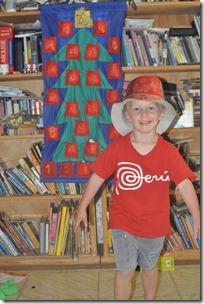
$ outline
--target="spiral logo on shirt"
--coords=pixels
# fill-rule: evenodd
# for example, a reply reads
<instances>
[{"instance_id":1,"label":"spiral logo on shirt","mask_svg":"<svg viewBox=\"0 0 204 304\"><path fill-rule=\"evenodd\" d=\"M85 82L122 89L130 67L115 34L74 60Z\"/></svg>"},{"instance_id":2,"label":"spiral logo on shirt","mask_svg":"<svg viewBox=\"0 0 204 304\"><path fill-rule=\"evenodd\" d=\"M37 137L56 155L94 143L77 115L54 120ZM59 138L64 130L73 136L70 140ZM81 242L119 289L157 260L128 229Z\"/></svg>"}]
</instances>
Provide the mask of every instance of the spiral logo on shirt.
<instances>
[{"instance_id":1,"label":"spiral logo on shirt","mask_svg":"<svg viewBox=\"0 0 204 304\"><path fill-rule=\"evenodd\" d=\"M119 194L119 188L123 190L136 190L140 188L142 186L143 182L150 183L154 181L161 181L165 182L170 180L168 173L168 171L164 171L164 174L160 175L161 176L155 175L144 175L142 169L138 164L127 162L119 162L118 165L117 177L116 186L116 193Z\"/></svg>"}]
</instances>

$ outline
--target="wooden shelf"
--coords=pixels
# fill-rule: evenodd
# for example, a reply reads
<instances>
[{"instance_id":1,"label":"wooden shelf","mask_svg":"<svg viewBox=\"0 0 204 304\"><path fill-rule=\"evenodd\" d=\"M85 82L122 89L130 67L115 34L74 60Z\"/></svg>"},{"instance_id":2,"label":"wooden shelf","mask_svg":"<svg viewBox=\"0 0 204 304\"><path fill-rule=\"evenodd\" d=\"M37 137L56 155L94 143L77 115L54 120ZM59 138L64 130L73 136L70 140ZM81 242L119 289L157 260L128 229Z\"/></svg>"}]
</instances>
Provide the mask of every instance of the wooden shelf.
<instances>
[{"instance_id":1,"label":"wooden shelf","mask_svg":"<svg viewBox=\"0 0 204 304\"><path fill-rule=\"evenodd\" d=\"M103 257L95 256L95 257L88 255L79 255L77 261L74 261L71 257L65 256L60 256L38 255L34 256L30 255L28 256L16 256L18 257L7 256L1 257L1 264L5 270L44 270L75 269L89 269L93 268L96 269L103 268L101 269L110 268L115 268L115 258L114 254L110 254L107 256L101 256ZM174 257L175 261L175 265L191 265L200 264L200 250L184 250L182 251L177 251L173 252Z\"/></svg>"},{"instance_id":2,"label":"wooden shelf","mask_svg":"<svg viewBox=\"0 0 204 304\"><path fill-rule=\"evenodd\" d=\"M0 82L17 81L22 81L27 80L25 81L32 80L42 80L43 78L42 73L40 72L38 73L24 73L8 74L4 75L0 74Z\"/></svg>"},{"instance_id":3,"label":"wooden shelf","mask_svg":"<svg viewBox=\"0 0 204 304\"><path fill-rule=\"evenodd\" d=\"M0 136L0 141L3 140L19 140L30 139L43 140L44 135L42 134L34 134L32 135L22 135L6 136Z\"/></svg>"},{"instance_id":4,"label":"wooden shelf","mask_svg":"<svg viewBox=\"0 0 204 304\"><path fill-rule=\"evenodd\" d=\"M126 67L122 67L122 69L125 74L145 74L149 73L153 74L160 73L169 73L194 72L199 72L200 70L200 65L198 64L194 65L186 65L168 66L152 66Z\"/></svg>"},{"instance_id":5,"label":"wooden shelf","mask_svg":"<svg viewBox=\"0 0 204 304\"><path fill-rule=\"evenodd\" d=\"M126 67L122 67L122 69L125 75L128 74L144 74L151 73L149 74L161 73L171 73L186 72L199 72L200 70L200 66L201 65L198 64L194 65L187 65L167 66L152 66ZM21 74L23 73L16 74L12 74L0 75L0 82L14 81L29 80L41 80L43 79L43 75L39 72L40 73L29 73Z\"/></svg>"},{"instance_id":6,"label":"wooden shelf","mask_svg":"<svg viewBox=\"0 0 204 304\"><path fill-rule=\"evenodd\" d=\"M135 11L132 6L128 4L127 10L127 14L129 18L129 16L154 15L167 15L171 14L175 15L182 14L186 15L189 14L196 14L199 12L200 6L200 1L181 1L173 2L169 1L169 2L162 3L164 2L145 2L135 3L136 7Z\"/></svg>"},{"instance_id":7,"label":"wooden shelf","mask_svg":"<svg viewBox=\"0 0 204 304\"><path fill-rule=\"evenodd\" d=\"M4 270L13 270L11 271L20 270L47 270L52 269L50 270L55 270L64 269L62 270L71 269L89 269L93 268L96 269L100 268L100 257L95 255L95 257L88 255L80 255L75 262L71 257L65 256L38 255L34 256L30 255L28 256L19 256L15 257L9 256L3 256L0 258L1 264Z\"/></svg>"},{"instance_id":8,"label":"wooden shelf","mask_svg":"<svg viewBox=\"0 0 204 304\"><path fill-rule=\"evenodd\" d=\"M200 1L186 1L170 2L161 3L163 2L147 2L135 3L136 7L135 11L130 4L127 7L127 16L129 17L134 16L155 15L167 15L171 14L175 15L182 14L186 15L189 14L197 14L200 8ZM32 23L36 21L36 20L40 18L40 11L26 11L22 12L11 13L1 12L0 15L0 20L6 22L10 19L13 24L24 23Z\"/></svg>"},{"instance_id":9,"label":"wooden shelf","mask_svg":"<svg viewBox=\"0 0 204 304\"><path fill-rule=\"evenodd\" d=\"M7 22L7 23L20 24L31 24L35 22L36 20L40 18L40 12L39 10L37 11L33 11L15 12L0 12L0 21Z\"/></svg>"}]
</instances>

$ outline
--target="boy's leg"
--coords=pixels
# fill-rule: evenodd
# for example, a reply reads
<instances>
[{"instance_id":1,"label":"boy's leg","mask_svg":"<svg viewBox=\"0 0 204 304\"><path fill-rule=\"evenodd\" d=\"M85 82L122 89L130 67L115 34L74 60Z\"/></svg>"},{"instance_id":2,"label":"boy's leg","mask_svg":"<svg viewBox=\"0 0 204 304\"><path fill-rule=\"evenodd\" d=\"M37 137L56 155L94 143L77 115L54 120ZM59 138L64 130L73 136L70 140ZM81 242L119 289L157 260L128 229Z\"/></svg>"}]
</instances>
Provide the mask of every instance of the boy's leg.
<instances>
[{"instance_id":1,"label":"boy's leg","mask_svg":"<svg viewBox=\"0 0 204 304\"><path fill-rule=\"evenodd\" d=\"M129 300L131 292L131 280L135 272L135 270L131 270L133 271L116 271L114 285L114 299L117 300Z\"/></svg>"},{"instance_id":2,"label":"boy's leg","mask_svg":"<svg viewBox=\"0 0 204 304\"><path fill-rule=\"evenodd\" d=\"M151 269L142 269L142 275L141 273L143 287L144 291L144 300L156 300L156 296L158 287L158 269L157 264Z\"/></svg>"}]
</instances>

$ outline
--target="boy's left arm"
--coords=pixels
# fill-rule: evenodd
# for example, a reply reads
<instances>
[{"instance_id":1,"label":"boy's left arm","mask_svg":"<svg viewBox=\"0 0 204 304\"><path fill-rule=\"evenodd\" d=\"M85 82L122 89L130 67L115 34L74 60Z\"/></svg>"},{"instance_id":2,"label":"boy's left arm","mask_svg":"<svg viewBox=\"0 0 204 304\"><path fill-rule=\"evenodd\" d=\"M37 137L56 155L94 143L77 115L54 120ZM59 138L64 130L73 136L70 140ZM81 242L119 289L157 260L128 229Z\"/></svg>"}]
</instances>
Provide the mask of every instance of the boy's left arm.
<instances>
[{"instance_id":1,"label":"boy's left arm","mask_svg":"<svg viewBox=\"0 0 204 304\"><path fill-rule=\"evenodd\" d=\"M194 237L200 237L200 211L198 199L193 185L191 181L188 179L186 179L177 185L177 187L192 216L194 232Z\"/></svg>"}]
</instances>

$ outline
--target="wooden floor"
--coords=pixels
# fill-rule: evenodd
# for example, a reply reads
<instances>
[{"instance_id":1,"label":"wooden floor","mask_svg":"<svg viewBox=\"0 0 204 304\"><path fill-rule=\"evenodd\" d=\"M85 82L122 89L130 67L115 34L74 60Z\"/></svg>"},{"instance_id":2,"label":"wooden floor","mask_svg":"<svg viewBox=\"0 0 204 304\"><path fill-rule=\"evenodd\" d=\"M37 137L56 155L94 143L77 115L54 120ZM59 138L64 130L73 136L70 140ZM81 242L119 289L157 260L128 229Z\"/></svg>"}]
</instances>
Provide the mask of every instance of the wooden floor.
<instances>
[{"instance_id":1,"label":"wooden floor","mask_svg":"<svg viewBox=\"0 0 204 304\"><path fill-rule=\"evenodd\" d=\"M109 269L94 269L72 270L46 270L42 271L38 270L34 271L26 271L29 275L26 279L18 283L18 291L16 295L8 296L5 300L18 301L30 301L35 300L39 301L43 300L54 301L62 300L66 301L77 300L96 300L113 300L113 283L115 270L111 268ZM200 265L189 265L187 266L176 266L176 269L172 271L166 271L160 272L160 282L157 296L157 300L170 301L180 301L182 300L195 302L201 300L200 287ZM140 272L136 271L132 284L132 292L130 300L135 301L135 300L139 301L143 300L143 292L141 283Z\"/></svg>"}]
</instances>

